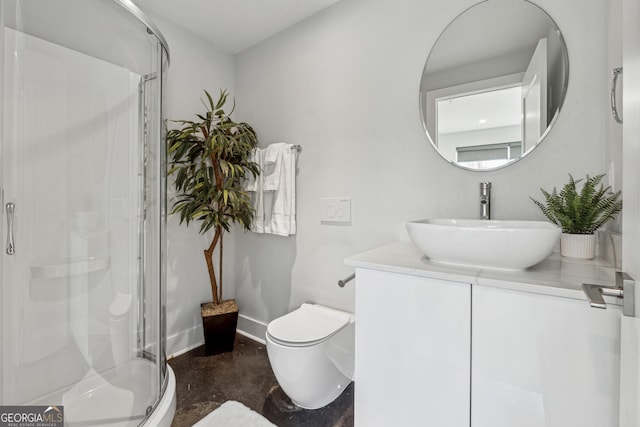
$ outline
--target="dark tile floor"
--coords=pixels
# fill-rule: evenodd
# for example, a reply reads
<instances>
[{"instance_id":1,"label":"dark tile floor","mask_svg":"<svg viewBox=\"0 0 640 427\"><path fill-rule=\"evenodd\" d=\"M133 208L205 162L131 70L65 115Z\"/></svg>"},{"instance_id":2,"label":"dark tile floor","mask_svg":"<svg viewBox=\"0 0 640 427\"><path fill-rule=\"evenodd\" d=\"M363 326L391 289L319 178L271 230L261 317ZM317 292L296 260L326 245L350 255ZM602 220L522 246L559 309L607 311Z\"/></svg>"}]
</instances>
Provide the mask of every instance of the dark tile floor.
<instances>
[{"instance_id":1,"label":"dark tile floor","mask_svg":"<svg viewBox=\"0 0 640 427\"><path fill-rule=\"evenodd\" d=\"M241 335L237 335L233 352L206 357L202 346L168 361L176 375L177 411L171 427L189 427L228 400L236 400L259 413L279 427L352 427L354 418L354 384L349 385L343 394L331 404L318 410L306 410L295 406L279 387L269 363L265 346Z\"/></svg>"}]
</instances>

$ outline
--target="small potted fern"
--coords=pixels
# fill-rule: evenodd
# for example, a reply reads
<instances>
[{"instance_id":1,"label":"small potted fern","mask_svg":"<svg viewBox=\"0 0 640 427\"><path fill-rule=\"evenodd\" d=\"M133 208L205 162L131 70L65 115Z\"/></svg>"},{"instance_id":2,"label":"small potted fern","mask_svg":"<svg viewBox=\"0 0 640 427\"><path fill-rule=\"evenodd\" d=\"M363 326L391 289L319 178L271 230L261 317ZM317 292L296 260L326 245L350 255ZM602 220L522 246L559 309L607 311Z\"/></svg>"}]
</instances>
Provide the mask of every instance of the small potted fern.
<instances>
[{"instance_id":1,"label":"small potted fern","mask_svg":"<svg viewBox=\"0 0 640 427\"><path fill-rule=\"evenodd\" d=\"M622 208L622 200L619 200L621 192L612 193L610 186L604 188L601 182L605 174L597 175L593 177L587 175L583 187L578 191L577 185L584 180L580 179L576 180L569 173L569 182L565 184L559 193L555 189L550 193L541 188L541 191L545 198L546 204L530 197L548 219L562 228L561 245L561 255L574 258L591 259L595 257L595 231L618 215Z\"/></svg>"}]
</instances>

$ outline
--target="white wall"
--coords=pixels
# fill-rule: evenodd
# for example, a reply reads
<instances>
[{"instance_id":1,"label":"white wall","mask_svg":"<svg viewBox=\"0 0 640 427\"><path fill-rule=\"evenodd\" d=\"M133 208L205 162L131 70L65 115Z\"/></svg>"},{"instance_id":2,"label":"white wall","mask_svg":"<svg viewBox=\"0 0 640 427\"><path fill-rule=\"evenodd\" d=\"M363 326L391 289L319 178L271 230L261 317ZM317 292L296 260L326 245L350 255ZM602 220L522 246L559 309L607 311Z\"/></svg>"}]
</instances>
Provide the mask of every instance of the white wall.
<instances>
[{"instance_id":1,"label":"white wall","mask_svg":"<svg viewBox=\"0 0 640 427\"><path fill-rule=\"evenodd\" d=\"M341 289L335 282L352 271L343 265L344 258L361 251L408 237L403 226L407 220L429 217L479 217L478 182L493 182L492 212L495 219L543 219L528 196L540 197L539 187L548 189L565 184L568 172L577 177L606 171L605 150L607 128L605 112L608 100L608 2L604 0L534 0L554 18L564 35L569 50L570 79L567 97L560 117L545 142L526 158L506 169L492 172L470 172L449 165L433 150L424 134L418 110L418 93L424 62L433 43L447 24L476 0L346 0L252 48L236 56L236 95L239 117L255 126L262 146L279 141L303 145L298 172L298 235L289 238L236 233L236 296L242 313L265 323L304 301L312 301L348 310L354 310L354 285ZM352 196L353 226L320 225L319 197ZM392 294L388 306L379 310L395 310Z\"/></svg>"},{"instance_id":2,"label":"white wall","mask_svg":"<svg viewBox=\"0 0 640 427\"><path fill-rule=\"evenodd\" d=\"M202 251L209 246L211 235L201 236L198 232L199 224L193 223L187 228L184 224L179 226L179 218L170 215L168 222L167 247L167 354L171 355L188 349L203 342L200 312L200 303L211 301L211 295L207 270ZM196 114L202 112L204 107L200 101L206 88L215 98L220 89L234 90L234 65L232 56L217 50L210 44L189 31L176 26L166 20L150 14L151 18L166 38L170 49L170 63L166 96L167 118L171 120L183 119L188 120L194 119ZM233 283L234 265L233 239L228 236L225 240L225 283ZM170 177L168 195L170 209L174 190ZM224 298L233 297L233 288L228 286ZM177 126L169 122L168 127Z\"/></svg>"}]
</instances>

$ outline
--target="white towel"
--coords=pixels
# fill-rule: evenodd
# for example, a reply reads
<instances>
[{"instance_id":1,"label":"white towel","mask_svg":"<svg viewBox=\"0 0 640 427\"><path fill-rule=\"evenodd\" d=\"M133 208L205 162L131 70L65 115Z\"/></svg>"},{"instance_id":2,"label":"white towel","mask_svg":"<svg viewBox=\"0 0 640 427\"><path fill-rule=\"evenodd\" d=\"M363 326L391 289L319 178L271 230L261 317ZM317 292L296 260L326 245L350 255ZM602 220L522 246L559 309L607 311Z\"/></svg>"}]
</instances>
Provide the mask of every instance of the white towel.
<instances>
[{"instance_id":1,"label":"white towel","mask_svg":"<svg viewBox=\"0 0 640 427\"><path fill-rule=\"evenodd\" d=\"M279 188L282 171L282 156L285 150L289 149L290 144L282 143L273 143L263 150L263 158L262 156L263 166L262 170L263 176L263 191L275 191Z\"/></svg>"},{"instance_id":2,"label":"white towel","mask_svg":"<svg viewBox=\"0 0 640 427\"><path fill-rule=\"evenodd\" d=\"M268 233L283 236L288 236L296 233L295 200L296 187L295 182L297 155L297 150L292 148L293 144L281 143L275 143L263 149L257 149L253 160L259 165L261 172L260 176L254 180L247 180L244 186L245 190L251 194L254 211L254 218L250 230L257 233Z\"/></svg>"},{"instance_id":3,"label":"white towel","mask_svg":"<svg viewBox=\"0 0 640 427\"><path fill-rule=\"evenodd\" d=\"M251 172L245 175L245 179L243 185L243 189L248 192L255 192L259 191L260 181L261 177L259 174L256 178ZM262 150L259 148L255 148L251 153L249 157L250 161L258 164L259 171L261 168Z\"/></svg>"},{"instance_id":4,"label":"white towel","mask_svg":"<svg viewBox=\"0 0 640 427\"><path fill-rule=\"evenodd\" d=\"M274 173L279 171L279 178L273 178L272 183L277 181L278 185L274 190L271 203L267 203L267 192L265 192L265 221L264 225L265 233L269 233L282 236L288 236L296 233L296 200L295 196L296 188L295 182L297 153L292 144L279 143L274 145L274 150L277 150L278 154L275 161Z\"/></svg>"},{"instance_id":5,"label":"white towel","mask_svg":"<svg viewBox=\"0 0 640 427\"><path fill-rule=\"evenodd\" d=\"M244 183L244 190L251 193L252 203L254 210L254 218L250 226L250 230L257 233L264 233L264 216L263 185L263 178L261 174L254 178L250 172ZM259 170L262 170L263 156L263 150L256 148L252 154L252 161L258 164Z\"/></svg>"}]
</instances>

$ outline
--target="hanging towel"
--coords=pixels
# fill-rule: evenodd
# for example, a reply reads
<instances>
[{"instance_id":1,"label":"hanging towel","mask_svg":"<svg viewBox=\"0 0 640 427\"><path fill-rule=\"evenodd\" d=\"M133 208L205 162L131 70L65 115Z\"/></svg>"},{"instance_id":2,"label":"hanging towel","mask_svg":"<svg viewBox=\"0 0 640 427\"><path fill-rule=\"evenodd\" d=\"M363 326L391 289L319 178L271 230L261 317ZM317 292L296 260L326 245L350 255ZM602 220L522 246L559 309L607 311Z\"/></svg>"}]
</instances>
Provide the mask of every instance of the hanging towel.
<instances>
[{"instance_id":1,"label":"hanging towel","mask_svg":"<svg viewBox=\"0 0 640 427\"><path fill-rule=\"evenodd\" d=\"M290 144L282 143L273 143L263 150L263 191L275 191L279 189L282 172L282 158L284 151L290 147Z\"/></svg>"},{"instance_id":2,"label":"hanging towel","mask_svg":"<svg viewBox=\"0 0 640 427\"><path fill-rule=\"evenodd\" d=\"M296 233L296 212L295 208L296 202L295 196L296 188L295 181L297 153L292 144L279 143L272 145L276 155L274 169L273 173L264 178L270 178L268 185L264 185L269 188L277 182L277 186L273 191L272 200L270 204L265 203L265 221L264 226L265 232L282 236L288 236ZM270 179L271 175L278 173L279 177L274 176ZM264 193L270 192L265 190Z\"/></svg>"},{"instance_id":3,"label":"hanging towel","mask_svg":"<svg viewBox=\"0 0 640 427\"><path fill-rule=\"evenodd\" d=\"M297 156L297 150L292 148L293 144L281 143L274 143L263 149L256 149L253 161L259 165L262 174L254 180L248 179L244 184L245 191L250 192L255 214L250 230L257 233L266 233L284 236L288 236L296 233L295 204L295 180Z\"/></svg>"},{"instance_id":4,"label":"hanging towel","mask_svg":"<svg viewBox=\"0 0 640 427\"><path fill-rule=\"evenodd\" d=\"M244 190L251 193L252 203L254 210L254 219L251 224L250 230L257 233L264 233L264 218L263 185L263 178L261 174L256 177L249 173L244 183ZM253 151L251 161L252 161L258 164L259 170L262 170L263 156L263 149L257 148Z\"/></svg>"},{"instance_id":5,"label":"hanging towel","mask_svg":"<svg viewBox=\"0 0 640 427\"><path fill-rule=\"evenodd\" d=\"M261 175L255 176L251 173L246 173L243 185L243 189L248 192L255 192L259 191ZM248 160L257 164L260 171L262 168L261 164L262 162L262 149L256 147L251 153Z\"/></svg>"}]
</instances>

